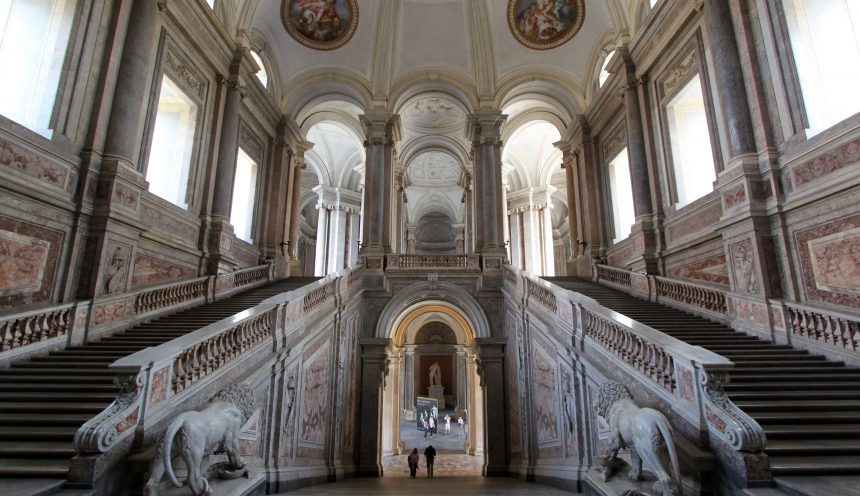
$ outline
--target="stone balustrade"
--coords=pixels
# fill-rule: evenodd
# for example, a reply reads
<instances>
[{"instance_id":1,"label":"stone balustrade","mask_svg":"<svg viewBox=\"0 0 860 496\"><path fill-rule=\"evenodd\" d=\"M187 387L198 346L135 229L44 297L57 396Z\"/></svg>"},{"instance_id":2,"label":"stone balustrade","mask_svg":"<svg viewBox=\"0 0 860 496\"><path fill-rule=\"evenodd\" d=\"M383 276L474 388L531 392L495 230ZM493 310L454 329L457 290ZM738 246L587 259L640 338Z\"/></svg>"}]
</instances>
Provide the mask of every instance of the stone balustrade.
<instances>
[{"instance_id":1,"label":"stone balustrade","mask_svg":"<svg viewBox=\"0 0 860 496\"><path fill-rule=\"evenodd\" d=\"M659 276L651 276L654 280L657 300L670 299L675 301L725 315L728 311L725 292L714 288Z\"/></svg>"},{"instance_id":2,"label":"stone balustrade","mask_svg":"<svg viewBox=\"0 0 860 496\"><path fill-rule=\"evenodd\" d=\"M70 331L74 318L73 313L75 305L71 303L47 308L8 315L0 317L0 352L5 352L66 335Z\"/></svg>"},{"instance_id":3,"label":"stone balustrade","mask_svg":"<svg viewBox=\"0 0 860 496\"><path fill-rule=\"evenodd\" d=\"M614 267L598 264L594 272L595 276L595 282L600 281L604 281L619 286L627 288L631 288L631 276L632 272Z\"/></svg>"},{"instance_id":4,"label":"stone balustrade","mask_svg":"<svg viewBox=\"0 0 860 496\"><path fill-rule=\"evenodd\" d=\"M799 337L821 342L839 348L857 352L860 348L860 317L838 313L792 303L786 303L789 321L788 326L793 337Z\"/></svg>"},{"instance_id":5,"label":"stone balustrade","mask_svg":"<svg viewBox=\"0 0 860 496\"><path fill-rule=\"evenodd\" d=\"M735 365L727 359L698 346L690 345L601 305L591 298L562 288L510 266L506 266L504 291L512 300L524 302L527 311L532 311L531 301L535 301L543 312L553 307L548 301L555 302L554 325L571 329L568 353L580 354L583 360L613 365L610 369L622 369L648 392L642 396L662 399L694 432L704 427L711 435L720 440L730 449L726 451L715 450L716 455L730 458L724 462L738 464L739 458L729 452L760 452L766 444L765 433L758 423L734 404L723 391L723 385L728 381L727 374ZM610 270L603 274L619 274Z\"/></svg>"},{"instance_id":6,"label":"stone balustrade","mask_svg":"<svg viewBox=\"0 0 860 496\"><path fill-rule=\"evenodd\" d=\"M81 453L106 453L141 426L155 426L172 412L196 406L182 406L183 402L199 399L201 392L229 375L234 368L255 367L280 350L289 348L290 336L302 329L309 319L329 319L328 314L313 312L320 309L334 310L336 299L357 295L358 291L347 283L361 268L335 274L296 290L274 296L249 309L160 345L142 350L112 363L109 368L118 372L117 379L121 392L111 405L80 428L75 436L75 447ZM232 280L245 283L261 278L260 271L245 271L253 275Z\"/></svg>"},{"instance_id":7,"label":"stone balustrade","mask_svg":"<svg viewBox=\"0 0 860 496\"><path fill-rule=\"evenodd\" d=\"M140 291L135 298L134 308L135 314L140 315L145 314L200 299L206 299L209 286L209 277L203 277L188 281L166 284Z\"/></svg>"},{"instance_id":8,"label":"stone balustrade","mask_svg":"<svg viewBox=\"0 0 860 496\"><path fill-rule=\"evenodd\" d=\"M386 272L421 271L431 270L438 271L461 271L465 270L469 271L480 272L481 268L480 263L480 256L476 255L413 255L395 254L386 256Z\"/></svg>"}]
</instances>

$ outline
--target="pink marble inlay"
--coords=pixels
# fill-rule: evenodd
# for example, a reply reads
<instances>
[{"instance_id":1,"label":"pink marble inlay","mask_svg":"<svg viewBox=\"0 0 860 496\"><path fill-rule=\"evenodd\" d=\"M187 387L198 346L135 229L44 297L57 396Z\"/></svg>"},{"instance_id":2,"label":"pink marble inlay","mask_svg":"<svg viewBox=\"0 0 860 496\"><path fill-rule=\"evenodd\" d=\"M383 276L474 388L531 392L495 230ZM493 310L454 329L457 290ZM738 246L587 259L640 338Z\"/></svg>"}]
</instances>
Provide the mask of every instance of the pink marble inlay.
<instances>
[{"instance_id":1,"label":"pink marble inlay","mask_svg":"<svg viewBox=\"0 0 860 496\"><path fill-rule=\"evenodd\" d=\"M4 141L0 141L0 164L17 170L42 182L61 188L65 187L66 179L68 172L66 168L49 162L31 153L17 149L9 143Z\"/></svg>"},{"instance_id":2,"label":"pink marble inlay","mask_svg":"<svg viewBox=\"0 0 860 496\"><path fill-rule=\"evenodd\" d=\"M117 302L96 307L93 311L93 318L92 322L95 326L114 321L123 319L125 315L125 302Z\"/></svg>"},{"instance_id":3,"label":"pink marble inlay","mask_svg":"<svg viewBox=\"0 0 860 496\"><path fill-rule=\"evenodd\" d=\"M729 209L746 202L746 191L745 186L742 184L736 188L730 191L723 194L724 203L726 208Z\"/></svg>"},{"instance_id":4,"label":"pink marble inlay","mask_svg":"<svg viewBox=\"0 0 860 496\"><path fill-rule=\"evenodd\" d=\"M169 367L163 367L163 368L154 373L152 377L152 385L148 404L150 407L156 405L165 399L167 394L168 374Z\"/></svg>"},{"instance_id":5,"label":"pink marble inlay","mask_svg":"<svg viewBox=\"0 0 860 496\"><path fill-rule=\"evenodd\" d=\"M41 287L48 259L50 243L46 241L5 230L0 230L0 295L5 295L37 291Z\"/></svg>"},{"instance_id":6,"label":"pink marble inlay","mask_svg":"<svg viewBox=\"0 0 860 496\"><path fill-rule=\"evenodd\" d=\"M693 376L690 370L682 367L678 367L679 377L679 393L684 400L690 403L695 403L695 391L693 383Z\"/></svg>"},{"instance_id":7,"label":"pink marble inlay","mask_svg":"<svg viewBox=\"0 0 860 496\"><path fill-rule=\"evenodd\" d=\"M721 418L712 411L710 407L706 407L706 417L709 423L715 427L719 432L725 432L726 424Z\"/></svg>"},{"instance_id":8,"label":"pink marble inlay","mask_svg":"<svg viewBox=\"0 0 860 496\"><path fill-rule=\"evenodd\" d=\"M707 282L724 286L729 286L729 277L725 254L718 255L694 262L682 266L669 269L669 275L674 278L687 279Z\"/></svg>"},{"instance_id":9,"label":"pink marble inlay","mask_svg":"<svg viewBox=\"0 0 860 496\"><path fill-rule=\"evenodd\" d=\"M813 159L798 166L793 169L796 185L800 186L814 181L841 169L847 165L860 161L860 137L836 149L821 155Z\"/></svg>"},{"instance_id":10,"label":"pink marble inlay","mask_svg":"<svg viewBox=\"0 0 860 496\"><path fill-rule=\"evenodd\" d=\"M840 305L852 308L860 307L860 292L858 288L857 276L860 248L858 248L858 228L860 228L860 213L795 232L794 236L801 268L804 291L809 301ZM849 280L849 273L854 273L854 281Z\"/></svg>"},{"instance_id":11,"label":"pink marble inlay","mask_svg":"<svg viewBox=\"0 0 860 496\"><path fill-rule=\"evenodd\" d=\"M195 270L188 268L175 265L142 255L138 255L135 259L134 270L132 280L132 287L148 286L171 281L193 277L195 274Z\"/></svg>"}]
</instances>

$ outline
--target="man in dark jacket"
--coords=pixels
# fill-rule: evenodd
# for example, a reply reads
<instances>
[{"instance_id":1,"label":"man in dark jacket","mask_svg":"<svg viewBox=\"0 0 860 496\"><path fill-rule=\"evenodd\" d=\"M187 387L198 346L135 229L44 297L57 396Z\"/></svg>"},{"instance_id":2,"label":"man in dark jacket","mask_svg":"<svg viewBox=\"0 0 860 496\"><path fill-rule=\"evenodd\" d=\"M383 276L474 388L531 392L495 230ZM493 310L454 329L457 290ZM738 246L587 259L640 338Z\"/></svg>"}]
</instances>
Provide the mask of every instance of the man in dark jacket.
<instances>
[{"instance_id":1,"label":"man in dark jacket","mask_svg":"<svg viewBox=\"0 0 860 496\"><path fill-rule=\"evenodd\" d=\"M428 473L428 478L433 478L433 468L434 462L436 455L436 451L431 444L425 449L424 453L426 460L427 469Z\"/></svg>"}]
</instances>

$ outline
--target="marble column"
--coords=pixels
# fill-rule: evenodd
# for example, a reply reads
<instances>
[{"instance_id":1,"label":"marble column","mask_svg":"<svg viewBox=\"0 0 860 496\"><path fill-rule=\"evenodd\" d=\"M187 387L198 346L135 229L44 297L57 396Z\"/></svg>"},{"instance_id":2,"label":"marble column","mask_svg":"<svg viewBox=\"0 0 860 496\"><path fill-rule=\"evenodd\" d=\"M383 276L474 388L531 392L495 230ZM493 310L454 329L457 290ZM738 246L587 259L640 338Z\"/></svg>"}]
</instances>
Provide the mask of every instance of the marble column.
<instances>
[{"instance_id":1,"label":"marble column","mask_svg":"<svg viewBox=\"0 0 860 496\"><path fill-rule=\"evenodd\" d=\"M396 208L395 213L392 219L393 224L392 228L393 232L392 252L396 253L403 253L405 249L405 229L404 222L405 214L405 200L404 173L402 167L397 167L395 174L395 196Z\"/></svg>"},{"instance_id":2,"label":"marble column","mask_svg":"<svg viewBox=\"0 0 860 496\"><path fill-rule=\"evenodd\" d=\"M345 255L347 228L347 219L348 213L347 209L340 205L337 205L329 211L329 221L330 225L328 243L327 273L334 273L343 270Z\"/></svg>"},{"instance_id":3,"label":"marble column","mask_svg":"<svg viewBox=\"0 0 860 496\"><path fill-rule=\"evenodd\" d=\"M543 275L551 277L555 275L555 266L554 245L552 221L552 208L551 203L547 203L541 210L541 224L542 228L541 237L543 252Z\"/></svg>"},{"instance_id":4,"label":"marble column","mask_svg":"<svg viewBox=\"0 0 860 496\"><path fill-rule=\"evenodd\" d=\"M455 234L456 254L461 255L465 254L465 224L453 224L454 234Z\"/></svg>"},{"instance_id":5,"label":"marble column","mask_svg":"<svg viewBox=\"0 0 860 496\"><path fill-rule=\"evenodd\" d=\"M130 19L123 48L111 110L109 125L107 129L104 151L105 159L121 160L132 169L136 169L143 139L144 129L150 101L149 94L155 69L154 62L158 38L159 14L158 2L132 2Z\"/></svg>"},{"instance_id":6,"label":"marble column","mask_svg":"<svg viewBox=\"0 0 860 496\"><path fill-rule=\"evenodd\" d=\"M511 236L510 240L511 260L512 265L524 271L523 255L522 251L523 241L523 236L522 215L520 211L516 210L512 210L509 215L511 225L510 230Z\"/></svg>"},{"instance_id":7,"label":"marble column","mask_svg":"<svg viewBox=\"0 0 860 496\"><path fill-rule=\"evenodd\" d=\"M469 406L467 400L467 375L466 350L461 347L458 348L456 359L456 390L455 411L463 411L468 410ZM452 431L457 427L453 425Z\"/></svg>"},{"instance_id":8,"label":"marble column","mask_svg":"<svg viewBox=\"0 0 860 496\"><path fill-rule=\"evenodd\" d=\"M347 262L347 267L351 267L355 265L358 258L358 252L360 237L360 231L361 217L359 211L354 211L350 213L350 227L349 246Z\"/></svg>"},{"instance_id":9,"label":"marble column","mask_svg":"<svg viewBox=\"0 0 860 496\"><path fill-rule=\"evenodd\" d=\"M290 185L290 204L288 230L289 234L288 245L290 269L290 277L296 277L301 276L301 267L302 261L298 260L297 256L300 236L299 230L301 205L301 178L302 172L306 167L304 160L304 152L313 146L308 142L301 142L293 148L290 165L292 178Z\"/></svg>"},{"instance_id":10,"label":"marble column","mask_svg":"<svg viewBox=\"0 0 860 496\"><path fill-rule=\"evenodd\" d=\"M502 210L503 238L505 245L505 256L509 261L511 258L511 241L510 224L508 216L508 209L507 188L508 190L507 175L509 173L503 170L505 178L502 185Z\"/></svg>"},{"instance_id":11,"label":"marble column","mask_svg":"<svg viewBox=\"0 0 860 496\"><path fill-rule=\"evenodd\" d=\"M404 371L403 388L402 411L407 413L407 420L415 420L415 408L416 384L415 369L416 365L415 354L415 345L405 345L404 354Z\"/></svg>"},{"instance_id":12,"label":"marble column","mask_svg":"<svg viewBox=\"0 0 860 496\"><path fill-rule=\"evenodd\" d=\"M483 476L507 476L507 426L505 403L505 383L504 364L505 338L479 338L475 340L478 357L481 386L483 393L484 415L484 436L485 464L483 470Z\"/></svg>"},{"instance_id":13,"label":"marble column","mask_svg":"<svg viewBox=\"0 0 860 496\"><path fill-rule=\"evenodd\" d=\"M291 151L285 140L286 121L282 120L278 126L275 137L271 142L272 150L270 163L264 172L268 175L264 182L265 191L263 191L264 200L268 208L263 209L262 249L267 262L273 264L275 268L275 278L279 279L287 276L289 272L285 257L287 250L284 250L288 238L286 232L289 209L289 192Z\"/></svg>"},{"instance_id":14,"label":"marble column","mask_svg":"<svg viewBox=\"0 0 860 496\"><path fill-rule=\"evenodd\" d=\"M314 274L317 276L326 276L328 267L327 261L328 259L328 250L329 224L329 210L325 205L319 204L317 208L318 210L318 218L316 235L315 269Z\"/></svg>"},{"instance_id":15,"label":"marble column","mask_svg":"<svg viewBox=\"0 0 860 496\"><path fill-rule=\"evenodd\" d=\"M388 349L391 345L391 340L387 338L360 338L359 343L361 350L361 374L360 405L358 437L358 450L356 475L378 477L383 475L382 459L380 447L382 426L383 400L383 394L389 363Z\"/></svg>"},{"instance_id":16,"label":"marble column","mask_svg":"<svg viewBox=\"0 0 860 496\"><path fill-rule=\"evenodd\" d=\"M418 226L416 224L408 223L406 225L406 253L410 255L415 254L416 248L416 239Z\"/></svg>"},{"instance_id":17,"label":"marble column","mask_svg":"<svg viewBox=\"0 0 860 496\"><path fill-rule=\"evenodd\" d=\"M385 112L370 112L359 116L365 131L366 139L365 144L366 150L364 204L364 225L361 252L365 259L365 267L369 270L382 270L384 254L391 252L392 198L393 199L395 148L396 142L400 140L400 121L398 115Z\"/></svg>"},{"instance_id":18,"label":"marble column","mask_svg":"<svg viewBox=\"0 0 860 496\"><path fill-rule=\"evenodd\" d=\"M475 185L476 218L482 221L476 225L478 247L477 251L485 256L504 257L505 250L503 236L503 225L504 209L502 203L501 133L501 128L507 117L498 111L482 111L468 117L467 128L468 139L472 142L472 148Z\"/></svg>"},{"instance_id":19,"label":"marble column","mask_svg":"<svg viewBox=\"0 0 860 496\"><path fill-rule=\"evenodd\" d=\"M756 147L746 90L732 20L730 3L723 0L704 0L704 7L708 44L713 60L713 73L719 98L719 114L723 115L729 140L730 159L742 155L756 152Z\"/></svg>"},{"instance_id":20,"label":"marble column","mask_svg":"<svg viewBox=\"0 0 860 496\"><path fill-rule=\"evenodd\" d=\"M229 224L236 163L239 146L239 134L241 102L245 95L245 84L240 72L242 60L248 49L241 48L236 51L232 62L229 76L222 76L219 81L224 87L225 95L218 149L212 204L209 237L209 254L208 269L210 273L232 270L236 267L229 252L223 252L222 247L231 245L234 237L233 226Z\"/></svg>"},{"instance_id":21,"label":"marble column","mask_svg":"<svg viewBox=\"0 0 860 496\"><path fill-rule=\"evenodd\" d=\"M600 182L596 158L596 144L591 135L590 125L581 115L579 121L581 136L581 142L576 148L578 182L580 186L583 224L582 230L583 234L582 247L577 258L577 276L590 278L592 269L592 259L599 259L605 255L606 243L606 233L605 229L606 213L599 199Z\"/></svg>"},{"instance_id":22,"label":"marble column","mask_svg":"<svg viewBox=\"0 0 860 496\"><path fill-rule=\"evenodd\" d=\"M541 257L542 249L541 244L540 215L540 210L530 203L522 212L525 263L523 270L530 272L537 275L541 275Z\"/></svg>"},{"instance_id":23,"label":"marble column","mask_svg":"<svg viewBox=\"0 0 860 496\"><path fill-rule=\"evenodd\" d=\"M576 275L576 259L579 254L579 242L582 237L579 230L579 225L577 217L578 213L578 197L576 189L576 156L569 142L565 141L560 141L553 144L562 151L562 162L561 166L565 173L569 237L570 256L565 262L568 275Z\"/></svg>"},{"instance_id":24,"label":"marble column","mask_svg":"<svg viewBox=\"0 0 860 496\"><path fill-rule=\"evenodd\" d=\"M473 186L471 174L467 172L463 174L462 185L464 191L462 200L465 210L465 253L470 254L475 252L475 234L476 230L474 224L474 215Z\"/></svg>"}]
</instances>

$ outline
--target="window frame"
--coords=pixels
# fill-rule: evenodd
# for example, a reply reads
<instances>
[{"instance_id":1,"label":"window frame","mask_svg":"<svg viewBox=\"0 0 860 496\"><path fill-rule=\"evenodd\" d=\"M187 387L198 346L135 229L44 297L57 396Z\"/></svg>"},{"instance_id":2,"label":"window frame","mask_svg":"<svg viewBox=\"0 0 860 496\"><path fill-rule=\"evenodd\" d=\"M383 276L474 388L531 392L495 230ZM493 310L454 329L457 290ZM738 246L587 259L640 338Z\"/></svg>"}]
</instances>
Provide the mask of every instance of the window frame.
<instances>
[{"instance_id":1,"label":"window frame","mask_svg":"<svg viewBox=\"0 0 860 496\"><path fill-rule=\"evenodd\" d=\"M209 86L208 81L174 41L163 30L160 42L153 81L149 100L145 134L141 148L138 170L145 178L149 168L149 162L163 79L166 75L197 107L197 115L193 133L193 139L189 161L188 182L185 194L186 209L154 193L147 191L153 197L159 198L163 202L183 211L194 213L199 210L199 196L202 167L200 162L202 154L204 126L209 113L208 98Z\"/></svg>"},{"instance_id":2,"label":"window frame","mask_svg":"<svg viewBox=\"0 0 860 496\"><path fill-rule=\"evenodd\" d=\"M629 167L629 152L626 128L626 121L622 113L616 123L612 125L606 135L607 137L600 148L601 177L603 182L603 197L604 207L607 214L604 222L607 226L607 237L606 242L611 246L625 242L630 236L629 232L626 237L617 239L615 223L615 209L613 203L613 191L611 185L610 164L618 155L626 150L628 157L628 169ZM634 208L633 217L635 222L636 214ZM634 202L631 194L630 202Z\"/></svg>"},{"instance_id":3,"label":"window frame","mask_svg":"<svg viewBox=\"0 0 860 496\"><path fill-rule=\"evenodd\" d=\"M704 52L700 32L697 33L680 46L695 45L692 49L682 50L675 54L655 82L656 100L656 108L659 119L659 147L663 160L662 173L666 180L663 183L664 208L672 212L681 211L711 199L717 191L716 187L710 192L679 207L679 198L675 162L671 139L668 105L697 75L700 80L707 126L709 131L715 181L723 170L721 139L722 131L718 125L714 108L715 96L711 90L709 75L704 63ZM672 86L667 92L666 85L672 81Z\"/></svg>"}]
</instances>

